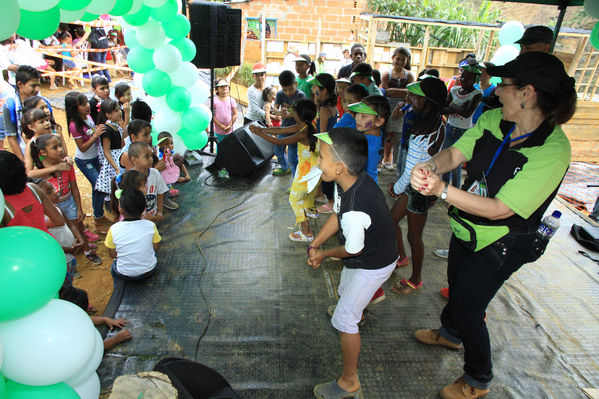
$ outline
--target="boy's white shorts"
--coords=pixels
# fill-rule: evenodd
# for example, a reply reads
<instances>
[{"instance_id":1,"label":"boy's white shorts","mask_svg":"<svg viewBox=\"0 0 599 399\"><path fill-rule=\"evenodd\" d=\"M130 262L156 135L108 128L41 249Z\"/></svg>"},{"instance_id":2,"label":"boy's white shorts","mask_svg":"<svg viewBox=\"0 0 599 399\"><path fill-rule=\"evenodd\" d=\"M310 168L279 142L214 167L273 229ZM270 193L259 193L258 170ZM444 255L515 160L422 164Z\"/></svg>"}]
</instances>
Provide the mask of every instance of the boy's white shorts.
<instances>
[{"instance_id":1,"label":"boy's white shorts","mask_svg":"<svg viewBox=\"0 0 599 399\"><path fill-rule=\"evenodd\" d=\"M375 293L390 276L396 267L396 260L393 263L381 269L372 270L364 269L351 269L344 267L342 271L338 292L340 297L331 320L333 327L342 333L355 334L359 332L358 325L362 317L363 311L369 303Z\"/></svg>"}]
</instances>

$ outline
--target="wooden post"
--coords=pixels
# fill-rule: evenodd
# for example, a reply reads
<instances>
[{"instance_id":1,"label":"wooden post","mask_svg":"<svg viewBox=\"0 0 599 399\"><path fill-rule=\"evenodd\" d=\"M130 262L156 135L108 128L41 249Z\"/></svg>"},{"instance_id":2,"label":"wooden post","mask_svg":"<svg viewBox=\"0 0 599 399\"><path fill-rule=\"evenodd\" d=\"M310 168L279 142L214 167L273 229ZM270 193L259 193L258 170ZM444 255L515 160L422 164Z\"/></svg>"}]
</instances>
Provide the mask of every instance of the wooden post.
<instances>
[{"instance_id":1,"label":"wooden post","mask_svg":"<svg viewBox=\"0 0 599 399\"><path fill-rule=\"evenodd\" d=\"M585 83L584 77L585 78L588 67L589 64L592 57L593 52L593 48L591 47L590 51L586 54L587 58L583 68L580 68L582 71L581 75L578 81L578 89L581 86L585 85L586 87L583 97L583 100L586 93L590 84L590 79L589 81Z\"/></svg>"},{"instance_id":2,"label":"wooden post","mask_svg":"<svg viewBox=\"0 0 599 399\"><path fill-rule=\"evenodd\" d=\"M482 45L482 41L484 36L483 32L478 33L478 37L475 49L475 54L478 56L476 57L480 57L480 53ZM477 31L476 29L475 31Z\"/></svg>"},{"instance_id":3,"label":"wooden post","mask_svg":"<svg viewBox=\"0 0 599 399\"><path fill-rule=\"evenodd\" d=\"M265 66L266 64L267 59L266 48L266 20L265 15L266 14L262 13L261 18L261 61Z\"/></svg>"},{"instance_id":4,"label":"wooden post","mask_svg":"<svg viewBox=\"0 0 599 399\"><path fill-rule=\"evenodd\" d=\"M317 38L316 45L316 52L314 60L315 59L316 59L321 51L321 41L320 39L321 35L322 21L320 17L318 20Z\"/></svg>"},{"instance_id":5,"label":"wooden post","mask_svg":"<svg viewBox=\"0 0 599 399\"><path fill-rule=\"evenodd\" d=\"M494 38L495 32L496 31L492 30L489 36L489 39L485 50L484 61L489 60L490 48L491 50L493 40Z\"/></svg>"},{"instance_id":6,"label":"wooden post","mask_svg":"<svg viewBox=\"0 0 599 399\"><path fill-rule=\"evenodd\" d=\"M574 76L575 73L579 62L585 47L588 41L588 37L581 37L580 39L579 37L578 45L571 63L568 73L570 76Z\"/></svg>"},{"instance_id":7,"label":"wooden post","mask_svg":"<svg viewBox=\"0 0 599 399\"><path fill-rule=\"evenodd\" d=\"M429 26L426 26L425 31L423 43L419 68L419 73L427 67L428 55L428 48L430 36L430 33Z\"/></svg>"},{"instance_id":8,"label":"wooden post","mask_svg":"<svg viewBox=\"0 0 599 399\"><path fill-rule=\"evenodd\" d=\"M367 51L367 57L371 57L365 60L365 62L369 62L370 64L374 64L374 50L376 39L376 35L377 21L372 17L370 17L369 22L368 33L366 53Z\"/></svg>"}]
</instances>

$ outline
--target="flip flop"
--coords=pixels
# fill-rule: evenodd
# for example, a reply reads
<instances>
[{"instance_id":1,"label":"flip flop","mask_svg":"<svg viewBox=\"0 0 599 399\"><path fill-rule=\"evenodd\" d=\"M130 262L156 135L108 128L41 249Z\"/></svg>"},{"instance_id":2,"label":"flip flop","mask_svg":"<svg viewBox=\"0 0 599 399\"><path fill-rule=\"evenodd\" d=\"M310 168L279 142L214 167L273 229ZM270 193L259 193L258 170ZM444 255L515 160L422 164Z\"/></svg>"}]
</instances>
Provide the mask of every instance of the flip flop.
<instances>
[{"instance_id":1,"label":"flip flop","mask_svg":"<svg viewBox=\"0 0 599 399\"><path fill-rule=\"evenodd\" d=\"M410 264L409 257L405 256L407 257L402 260L398 259L396 263L396 268L400 268L408 266Z\"/></svg>"},{"instance_id":2,"label":"flip flop","mask_svg":"<svg viewBox=\"0 0 599 399\"><path fill-rule=\"evenodd\" d=\"M300 230L297 231L293 233L289 233L289 238L291 241L298 242L310 242L313 240L313 236L307 236Z\"/></svg>"},{"instance_id":3,"label":"flip flop","mask_svg":"<svg viewBox=\"0 0 599 399\"><path fill-rule=\"evenodd\" d=\"M328 203L318 207L317 210L320 213L324 214L328 214L333 212L333 210L329 205Z\"/></svg>"},{"instance_id":4,"label":"flip flop","mask_svg":"<svg viewBox=\"0 0 599 399\"><path fill-rule=\"evenodd\" d=\"M417 284L413 284L410 280L404 279L403 278L400 282L392 287L392 290L396 293L400 295L407 295L420 289L423 285L423 281Z\"/></svg>"},{"instance_id":5,"label":"flip flop","mask_svg":"<svg viewBox=\"0 0 599 399\"><path fill-rule=\"evenodd\" d=\"M335 380L329 382L316 385L314 388L313 392L316 398L321 399L357 399L362 397L362 392L361 388L353 392L346 391L338 385L337 381Z\"/></svg>"}]
</instances>

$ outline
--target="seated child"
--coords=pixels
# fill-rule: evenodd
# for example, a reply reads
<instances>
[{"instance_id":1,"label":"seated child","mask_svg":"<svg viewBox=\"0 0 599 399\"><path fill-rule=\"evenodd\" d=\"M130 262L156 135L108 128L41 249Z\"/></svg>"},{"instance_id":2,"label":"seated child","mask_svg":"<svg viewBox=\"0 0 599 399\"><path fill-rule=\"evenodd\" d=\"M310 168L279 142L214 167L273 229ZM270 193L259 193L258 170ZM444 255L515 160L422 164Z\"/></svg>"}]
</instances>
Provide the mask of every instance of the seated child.
<instances>
[{"instance_id":1,"label":"seated child","mask_svg":"<svg viewBox=\"0 0 599 399\"><path fill-rule=\"evenodd\" d=\"M87 313L89 308L89 302L87 292L81 289L71 286L66 287L62 287L59 292L59 298L63 300L68 301L78 306ZM94 325L97 326L102 324L106 324L112 332L114 327L121 328L126 327L126 322L123 318L115 319L102 316L90 316ZM110 338L104 339L104 349L105 351L112 348L119 343L131 339L131 332L127 329L123 329Z\"/></svg>"},{"instance_id":2,"label":"seated child","mask_svg":"<svg viewBox=\"0 0 599 399\"><path fill-rule=\"evenodd\" d=\"M174 188L173 184L179 180L180 176L180 169L174 162L172 151L174 146L172 135L168 132L164 131L158 135L157 150L157 154L159 159L164 161L166 165L166 169L160 173L169 188L169 193L172 198L179 194L179 190Z\"/></svg>"},{"instance_id":3,"label":"seated child","mask_svg":"<svg viewBox=\"0 0 599 399\"><path fill-rule=\"evenodd\" d=\"M343 371L339 379L314 386L314 393L317 398L348 398L361 397L361 388L357 370L359 353L361 345L358 324L363 316L363 312L375 292L392 275L398 255L391 215L384 195L374 180L363 170L368 157L368 144L366 138L358 130L347 128L334 128L329 133L316 134L321 141L319 163L323 180L335 182L334 211L308 248L308 264L314 269L318 268L326 257L340 257L344 264L338 289L339 301L328 310L332 313L331 324L340 332L343 363ZM323 244L340 230L340 246L328 249L318 249Z\"/></svg>"},{"instance_id":4,"label":"seated child","mask_svg":"<svg viewBox=\"0 0 599 399\"><path fill-rule=\"evenodd\" d=\"M138 190L127 189L120 192L119 207L119 212L125 217L123 221L118 222L111 226L104 242L110 255L115 259L112 264L111 269L115 287L118 278L126 280L138 280L147 278L155 272L157 260L154 252L158 249L161 238L155 225L151 220L140 219L146 207L145 196Z\"/></svg>"},{"instance_id":5,"label":"seated child","mask_svg":"<svg viewBox=\"0 0 599 399\"><path fill-rule=\"evenodd\" d=\"M126 189L139 190L142 194L146 195L146 182L147 176L136 170L132 169L119 175L114 179L112 180L110 205L112 213L119 216L119 221L124 220L124 215L119 213L119 199L121 191ZM143 218L146 218L146 214L144 211Z\"/></svg>"},{"instance_id":6,"label":"seated child","mask_svg":"<svg viewBox=\"0 0 599 399\"><path fill-rule=\"evenodd\" d=\"M65 254L67 268L67 272L63 287L72 285L72 279L81 277L81 275L76 269L77 264L74 255L78 253L83 247L83 239L78 229L64 214L60 208L56 205L58 202L58 196L52 185L46 179L36 178L34 182L46 195L55 206L63 218L63 224L59 226L48 226L49 231L56 239L60 244Z\"/></svg>"},{"instance_id":7,"label":"seated child","mask_svg":"<svg viewBox=\"0 0 599 399\"><path fill-rule=\"evenodd\" d=\"M81 70L76 64L74 60L68 59L63 59L63 68L68 71L72 71L71 77L69 77L69 84L72 88L76 88L77 84L75 77L77 77L81 74ZM72 47L72 37L68 31L64 31L59 34L59 39L61 43L61 48L68 48ZM79 50L65 51L61 51L62 56L73 57L73 58L80 52Z\"/></svg>"}]
</instances>

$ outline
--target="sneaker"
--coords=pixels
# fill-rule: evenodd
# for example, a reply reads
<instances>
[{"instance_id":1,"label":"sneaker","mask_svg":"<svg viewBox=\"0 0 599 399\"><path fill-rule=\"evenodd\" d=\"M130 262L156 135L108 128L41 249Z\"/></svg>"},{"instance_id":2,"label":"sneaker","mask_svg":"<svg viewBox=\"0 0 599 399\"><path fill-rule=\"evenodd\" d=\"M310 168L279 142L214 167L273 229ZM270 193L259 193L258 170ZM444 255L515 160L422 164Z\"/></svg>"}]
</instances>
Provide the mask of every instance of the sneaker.
<instances>
[{"instance_id":1,"label":"sneaker","mask_svg":"<svg viewBox=\"0 0 599 399\"><path fill-rule=\"evenodd\" d=\"M394 168L394 167L393 163L389 162L385 162L384 164L383 162L383 167L388 170L393 170Z\"/></svg>"},{"instance_id":2,"label":"sneaker","mask_svg":"<svg viewBox=\"0 0 599 399\"><path fill-rule=\"evenodd\" d=\"M361 387L357 390L353 392L346 391L338 385L337 381L334 380L329 382L316 385L313 390L313 393L316 398L323 399L356 399L362 397L362 392Z\"/></svg>"},{"instance_id":3,"label":"sneaker","mask_svg":"<svg viewBox=\"0 0 599 399\"><path fill-rule=\"evenodd\" d=\"M415 330L414 335L415 339L420 342L429 345L438 346L442 346L450 349L457 350L463 346L460 344L456 344L448 340L441 335L438 329L432 330L426 329L428 330Z\"/></svg>"},{"instance_id":4,"label":"sneaker","mask_svg":"<svg viewBox=\"0 0 599 399\"><path fill-rule=\"evenodd\" d=\"M453 383L444 387L440 392L440 397L443 399L474 399L483 397L489 393L489 389L480 389L473 387L467 383L465 381L462 376Z\"/></svg>"},{"instance_id":5,"label":"sneaker","mask_svg":"<svg viewBox=\"0 0 599 399\"><path fill-rule=\"evenodd\" d=\"M164 196L163 205L166 208L170 210L177 210L179 207L179 205L174 201L170 198L166 196Z\"/></svg>"},{"instance_id":6,"label":"sneaker","mask_svg":"<svg viewBox=\"0 0 599 399\"><path fill-rule=\"evenodd\" d=\"M102 264L102 259L94 252L90 252L85 254L86 258L93 263L93 264L98 265Z\"/></svg>"},{"instance_id":7,"label":"sneaker","mask_svg":"<svg viewBox=\"0 0 599 399\"><path fill-rule=\"evenodd\" d=\"M438 249L434 251L434 255L435 255L438 257L446 259L448 258L449 249Z\"/></svg>"},{"instance_id":8,"label":"sneaker","mask_svg":"<svg viewBox=\"0 0 599 399\"><path fill-rule=\"evenodd\" d=\"M84 233L90 243L99 241L100 237L97 235L88 230L85 230Z\"/></svg>"},{"instance_id":9,"label":"sneaker","mask_svg":"<svg viewBox=\"0 0 599 399\"><path fill-rule=\"evenodd\" d=\"M88 245L90 249L90 250L94 250L97 249L97 245L93 243L89 243Z\"/></svg>"},{"instance_id":10,"label":"sneaker","mask_svg":"<svg viewBox=\"0 0 599 399\"><path fill-rule=\"evenodd\" d=\"M291 169L290 168L286 169L278 168L273 170L272 174L276 176L283 176L291 173Z\"/></svg>"},{"instance_id":11,"label":"sneaker","mask_svg":"<svg viewBox=\"0 0 599 399\"><path fill-rule=\"evenodd\" d=\"M385 300L386 298L384 290L383 290L381 286L375 293L369 303L369 305L371 305L379 303Z\"/></svg>"},{"instance_id":12,"label":"sneaker","mask_svg":"<svg viewBox=\"0 0 599 399\"><path fill-rule=\"evenodd\" d=\"M82 277L82 275L76 270L75 269L72 273L73 280L74 279L78 279Z\"/></svg>"},{"instance_id":13,"label":"sneaker","mask_svg":"<svg viewBox=\"0 0 599 399\"><path fill-rule=\"evenodd\" d=\"M299 230L293 233L289 233L289 238L291 241L298 242L310 242L313 240L313 236L308 236L304 234L301 230Z\"/></svg>"}]
</instances>

